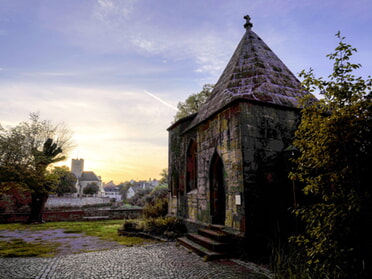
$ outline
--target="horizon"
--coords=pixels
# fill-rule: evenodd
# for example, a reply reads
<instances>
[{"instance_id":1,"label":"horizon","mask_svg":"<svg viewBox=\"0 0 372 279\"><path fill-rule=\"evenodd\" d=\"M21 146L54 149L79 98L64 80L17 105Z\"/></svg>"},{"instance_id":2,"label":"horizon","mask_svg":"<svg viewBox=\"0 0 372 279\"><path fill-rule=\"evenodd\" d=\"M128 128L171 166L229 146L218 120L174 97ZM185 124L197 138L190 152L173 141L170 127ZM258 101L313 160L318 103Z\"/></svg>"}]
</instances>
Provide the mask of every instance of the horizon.
<instances>
[{"instance_id":1,"label":"horizon","mask_svg":"<svg viewBox=\"0 0 372 279\"><path fill-rule=\"evenodd\" d=\"M371 74L372 58L370 27L372 23L372 3L367 0L353 1L322 1L300 2L292 0L278 1L274 0L228 1L215 0L176 2L169 0L162 0L155 3L144 0L93 0L78 2L73 0L27 1L0 1L0 122L4 127L13 126L28 119L30 113L40 112L40 119L49 120L56 124L62 122L71 129L76 147L60 165L71 167L71 158L84 158L85 170L94 172L106 182L113 180L115 184L131 180L160 179L161 170L168 168L168 137L167 128L172 124L178 102L182 102L190 95L201 91L204 84L215 84L244 34L244 15L250 15L254 31L298 78L299 72L313 68L316 76L327 78L332 71L332 64L325 55L332 53L339 42L335 35L339 30L346 41L358 50L352 58L352 63L360 63L363 67L354 72L358 76L366 77Z\"/></svg>"}]
</instances>

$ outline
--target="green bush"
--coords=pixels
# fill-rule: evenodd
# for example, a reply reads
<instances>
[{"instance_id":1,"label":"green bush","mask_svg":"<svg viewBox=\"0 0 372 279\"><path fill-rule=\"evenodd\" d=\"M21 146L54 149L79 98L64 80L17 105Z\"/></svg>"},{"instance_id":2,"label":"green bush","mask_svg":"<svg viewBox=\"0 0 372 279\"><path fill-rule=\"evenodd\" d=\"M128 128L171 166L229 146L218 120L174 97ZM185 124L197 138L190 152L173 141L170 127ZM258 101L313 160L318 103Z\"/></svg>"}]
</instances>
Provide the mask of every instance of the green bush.
<instances>
[{"instance_id":1,"label":"green bush","mask_svg":"<svg viewBox=\"0 0 372 279\"><path fill-rule=\"evenodd\" d=\"M150 203L146 203L143 209L143 214L145 218L150 218L165 217L168 212L168 200L165 198L158 198L155 202L155 204Z\"/></svg>"},{"instance_id":2,"label":"green bush","mask_svg":"<svg viewBox=\"0 0 372 279\"><path fill-rule=\"evenodd\" d=\"M186 231L184 224L178 219L174 217L163 217L159 218L145 219L141 220L139 219L125 220L123 225L122 230L126 232L137 233L142 232L147 234L159 236L164 237L168 239L173 239L184 234Z\"/></svg>"},{"instance_id":3,"label":"green bush","mask_svg":"<svg viewBox=\"0 0 372 279\"><path fill-rule=\"evenodd\" d=\"M167 215L168 211L168 187L166 186L158 186L152 191L147 195L145 197L145 205L143 209L143 214L145 218L152 218L163 217Z\"/></svg>"},{"instance_id":4,"label":"green bush","mask_svg":"<svg viewBox=\"0 0 372 279\"><path fill-rule=\"evenodd\" d=\"M300 151L300 156L293 160L295 168L290 177L306 196L306 202L300 203L295 210L295 214L299 221L303 223L304 229L291 239L305 252L303 261L312 278L352 279L372 278L372 219L371 215L372 209L371 203L372 189L370 179L372 152L372 113L371 98L372 80L369 76L365 81L362 77L357 77L352 73L362 65L350 63L350 57L357 50L344 42L339 32L335 35L341 40L333 53L327 56L334 61L333 72L327 80L315 77L311 68L308 72L303 71L300 75L304 80L302 84L304 89L310 92L320 92L324 97L316 102L308 98L301 100L301 121L295 134L294 146Z\"/></svg>"},{"instance_id":5,"label":"green bush","mask_svg":"<svg viewBox=\"0 0 372 279\"><path fill-rule=\"evenodd\" d=\"M129 220L125 220L123 224L122 229L127 232L138 232L143 231L143 227L142 229L139 222L139 220L131 219Z\"/></svg>"}]
</instances>

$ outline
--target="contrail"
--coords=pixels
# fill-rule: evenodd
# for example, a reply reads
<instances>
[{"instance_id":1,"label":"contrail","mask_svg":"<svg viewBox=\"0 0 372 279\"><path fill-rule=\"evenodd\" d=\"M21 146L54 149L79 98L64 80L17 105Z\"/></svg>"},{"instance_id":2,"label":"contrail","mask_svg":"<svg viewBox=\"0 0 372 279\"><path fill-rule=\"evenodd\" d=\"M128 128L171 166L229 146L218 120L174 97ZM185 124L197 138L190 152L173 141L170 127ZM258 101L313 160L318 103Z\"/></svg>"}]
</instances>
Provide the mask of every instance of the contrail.
<instances>
[{"instance_id":1,"label":"contrail","mask_svg":"<svg viewBox=\"0 0 372 279\"><path fill-rule=\"evenodd\" d=\"M144 90L145 93L154 98L163 104L177 111L178 111L178 108L175 107L163 100L151 93L146 90Z\"/></svg>"}]
</instances>

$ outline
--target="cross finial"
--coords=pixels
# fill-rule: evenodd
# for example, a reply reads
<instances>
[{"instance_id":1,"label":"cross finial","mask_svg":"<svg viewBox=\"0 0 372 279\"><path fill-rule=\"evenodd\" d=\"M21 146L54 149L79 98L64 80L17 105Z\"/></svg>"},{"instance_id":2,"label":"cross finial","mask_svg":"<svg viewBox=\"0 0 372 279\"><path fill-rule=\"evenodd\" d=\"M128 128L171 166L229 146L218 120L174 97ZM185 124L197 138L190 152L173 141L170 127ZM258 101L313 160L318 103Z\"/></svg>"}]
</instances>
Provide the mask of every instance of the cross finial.
<instances>
[{"instance_id":1,"label":"cross finial","mask_svg":"<svg viewBox=\"0 0 372 279\"><path fill-rule=\"evenodd\" d=\"M246 19L246 23L244 25L244 29L245 27L248 31L249 30L251 29L253 25L250 21L250 19L251 19L249 15L244 16L244 19Z\"/></svg>"}]
</instances>

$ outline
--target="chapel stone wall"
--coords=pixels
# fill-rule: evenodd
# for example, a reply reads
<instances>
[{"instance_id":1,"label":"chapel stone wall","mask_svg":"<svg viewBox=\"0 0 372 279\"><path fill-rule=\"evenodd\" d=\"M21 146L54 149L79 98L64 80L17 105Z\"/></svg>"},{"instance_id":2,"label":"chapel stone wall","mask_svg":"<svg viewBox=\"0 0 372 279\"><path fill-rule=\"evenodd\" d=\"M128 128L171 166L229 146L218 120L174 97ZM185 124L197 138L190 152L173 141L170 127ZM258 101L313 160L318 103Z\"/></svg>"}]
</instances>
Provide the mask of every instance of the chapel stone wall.
<instances>
[{"instance_id":1,"label":"chapel stone wall","mask_svg":"<svg viewBox=\"0 0 372 279\"><path fill-rule=\"evenodd\" d=\"M268 235L274 232L280 221L280 215L286 215L290 206L286 204L286 200L290 198L292 193L291 189L291 184L288 179L288 173L285 169L288 160L284 161L283 152L288 146L292 144L299 117L299 111L295 109L288 109L281 107L256 104L246 102L241 105L242 109L241 118L242 128L241 132L242 140L244 179L244 190L245 224L246 228L245 230L248 235Z\"/></svg>"},{"instance_id":2,"label":"chapel stone wall","mask_svg":"<svg viewBox=\"0 0 372 279\"><path fill-rule=\"evenodd\" d=\"M236 205L236 196L241 195L244 186L242 172L243 167L241 145L240 121L239 116L241 111L240 106L237 104L224 110L199 126L197 139L198 145L198 189L196 197L191 197L197 200L193 203L197 205L197 219L208 224L212 222L210 214L210 170L212 158L216 151L221 158L224 168L224 180L226 199L226 213L225 226L240 231L241 229L240 222L242 215L241 205Z\"/></svg>"}]
</instances>

